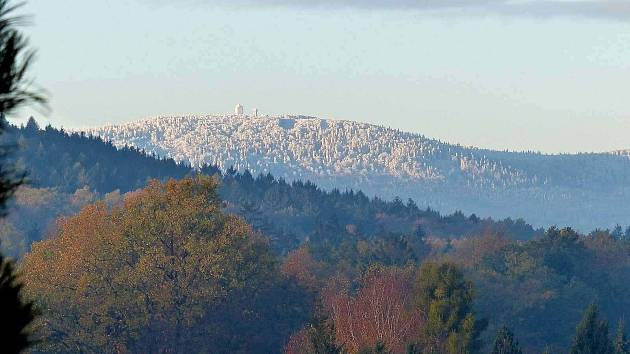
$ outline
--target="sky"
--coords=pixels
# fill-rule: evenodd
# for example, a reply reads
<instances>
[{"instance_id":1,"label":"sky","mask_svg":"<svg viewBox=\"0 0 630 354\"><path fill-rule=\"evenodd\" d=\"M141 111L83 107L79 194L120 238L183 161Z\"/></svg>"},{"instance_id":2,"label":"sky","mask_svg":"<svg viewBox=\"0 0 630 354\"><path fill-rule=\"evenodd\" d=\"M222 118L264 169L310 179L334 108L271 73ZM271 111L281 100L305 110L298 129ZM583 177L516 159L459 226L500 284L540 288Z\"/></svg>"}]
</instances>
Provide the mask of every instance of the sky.
<instances>
[{"instance_id":1,"label":"sky","mask_svg":"<svg viewBox=\"0 0 630 354\"><path fill-rule=\"evenodd\" d=\"M72 129L131 121L163 114L198 114L231 112L238 102L249 111L255 107L263 114L299 114L372 123L413 132L452 143L504 150L535 150L549 153L607 151L630 148L630 5L630 1L578 0L266 0L30 0L21 11L32 15L32 25L25 29L39 56L32 73L36 83L50 92L50 112L20 112L13 121L22 122L33 113L39 122Z\"/></svg>"}]
</instances>

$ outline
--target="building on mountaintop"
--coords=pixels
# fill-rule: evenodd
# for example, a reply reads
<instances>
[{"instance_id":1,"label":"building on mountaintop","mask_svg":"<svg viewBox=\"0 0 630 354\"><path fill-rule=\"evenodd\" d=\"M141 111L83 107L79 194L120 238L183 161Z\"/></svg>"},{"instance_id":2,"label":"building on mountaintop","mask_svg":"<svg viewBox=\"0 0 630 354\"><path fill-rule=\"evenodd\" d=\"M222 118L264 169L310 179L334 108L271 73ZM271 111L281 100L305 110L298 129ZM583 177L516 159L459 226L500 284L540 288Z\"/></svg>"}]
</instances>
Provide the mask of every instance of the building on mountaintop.
<instances>
[{"instance_id":1,"label":"building on mountaintop","mask_svg":"<svg viewBox=\"0 0 630 354\"><path fill-rule=\"evenodd\" d=\"M242 116L244 113L244 108L241 104L237 104L235 108L235 114L239 116Z\"/></svg>"}]
</instances>

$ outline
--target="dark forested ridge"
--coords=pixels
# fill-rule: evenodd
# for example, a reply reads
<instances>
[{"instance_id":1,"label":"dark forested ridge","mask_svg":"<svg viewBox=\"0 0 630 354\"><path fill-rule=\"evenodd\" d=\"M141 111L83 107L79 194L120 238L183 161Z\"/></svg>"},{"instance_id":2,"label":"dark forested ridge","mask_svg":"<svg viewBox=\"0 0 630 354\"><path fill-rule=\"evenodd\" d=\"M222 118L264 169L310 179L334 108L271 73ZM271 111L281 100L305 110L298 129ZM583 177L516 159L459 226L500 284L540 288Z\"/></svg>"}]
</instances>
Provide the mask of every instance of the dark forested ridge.
<instances>
[{"instance_id":1,"label":"dark forested ridge","mask_svg":"<svg viewBox=\"0 0 630 354\"><path fill-rule=\"evenodd\" d=\"M68 352L68 347L87 352L197 350L201 352L304 353L485 353L508 346L515 352L539 353L548 347L554 354L575 348L626 342L613 338L616 321L630 316L630 229L596 230L587 235L567 228L536 230L522 220L490 220L458 212L444 216L430 209L419 209L414 201L400 198L390 201L368 197L359 191L323 191L310 182L287 182L269 175L256 175L204 166L201 177L196 170L168 159L158 159L131 148L119 149L97 138L63 132L50 127L39 129L33 120L25 127L10 127L11 141L16 143L15 161L29 170L32 184L18 193L11 212L0 230L4 250L21 259L28 292L45 311L41 335L47 338L39 348L47 352ZM599 343L588 343L589 319L599 315ZM597 314L585 308L597 302ZM603 323L609 323L611 331L604 333ZM391 324L386 328L378 324L381 320ZM251 227L232 215L242 216Z\"/></svg>"},{"instance_id":2,"label":"dark forested ridge","mask_svg":"<svg viewBox=\"0 0 630 354\"><path fill-rule=\"evenodd\" d=\"M391 201L368 197L359 191L324 191L308 181L298 181L290 183L267 174L254 177L248 172L238 173L230 168L222 174L217 167L205 166L199 172L210 175L220 174L222 180L220 192L228 210L241 215L256 228L264 232L274 240L274 246L286 252L326 225L330 232L343 232L350 227L357 233L370 236L392 232L412 234L420 228L423 234L444 238L457 238L491 229L497 230L517 239L529 239L540 233L522 220L509 219L498 221L480 218L475 215L466 216L459 212L444 216L430 209L419 209L414 201L397 198ZM123 193L144 187L150 179L180 178L198 173L190 167L172 160L149 155L132 148L119 149L99 138L76 133L70 133L48 126L41 130L33 119L24 127L10 127L5 138L19 146L14 155L17 165L27 169L31 188L48 188L47 193L62 194L67 198L79 192L87 202L96 197L117 191ZM31 241L36 232L31 230ZM89 197L84 194L95 193ZM38 194L32 190L29 194Z\"/></svg>"},{"instance_id":3,"label":"dark forested ridge","mask_svg":"<svg viewBox=\"0 0 630 354\"><path fill-rule=\"evenodd\" d=\"M62 129L58 130L50 126L41 129L32 118L25 127L10 126L3 138L6 143L17 145L17 149L12 157L16 159L17 165L28 172L28 181L32 187L51 187L65 193L72 193L78 189L86 187L95 192L106 193L116 190L125 192L144 187L149 179L180 178L190 173L190 168L169 159L161 159L148 155L133 148L118 149L111 144L100 139L79 134L69 134Z\"/></svg>"},{"instance_id":4,"label":"dark forested ridge","mask_svg":"<svg viewBox=\"0 0 630 354\"><path fill-rule=\"evenodd\" d=\"M613 227L617 223L630 224L630 215L624 210L630 208L630 160L627 155L606 153L548 154L532 152L500 151L455 145L417 134L360 122L290 115L257 117L219 114L207 115L163 116L86 130L91 134L98 135L120 147L128 145L197 165L208 163L215 164L224 170L233 165L240 173L248 169L252 174L269 173L287 180L309 180L326 189L335 188L361 190L368 195L391 199L398 195L413 198L422 209L429 207L448 213L461 210L468 214L475 213L500 219L508 217L524 217L531 225L548 227L553 225L570 226L584 232L592 229Z\"/></svg>"}]
</instances>

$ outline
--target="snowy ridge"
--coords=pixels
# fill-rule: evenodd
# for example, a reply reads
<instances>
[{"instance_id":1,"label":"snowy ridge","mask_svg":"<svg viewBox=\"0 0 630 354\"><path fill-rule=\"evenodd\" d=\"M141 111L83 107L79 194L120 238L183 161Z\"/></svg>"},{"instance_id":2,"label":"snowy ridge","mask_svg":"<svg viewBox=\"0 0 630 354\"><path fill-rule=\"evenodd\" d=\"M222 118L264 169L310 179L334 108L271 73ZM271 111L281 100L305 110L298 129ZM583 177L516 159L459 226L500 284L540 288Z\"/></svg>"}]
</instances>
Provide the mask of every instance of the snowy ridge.
<instances>
[{"instance_id":1,"label":"snowy ridge","mask_svg":"<svg viewBox=\"0 0 630 354\"><path fill-rule=\"evenodd\" d=\"M419 204L449 211L457 209L492 216L526 217L528 221L543 225L567 222L572 225L606 227L610 223L630 221L630 216L610 212L602 219L592 213L586 218L579 215L587 212L586 205L604 205L630 192L630 159L614 154L551 155L493 151L448 144L416 134L359 122L331 120L302 116L276 116L254 117L238 115L162 116L119 125L109 125L85 131L89 134L97 135L119 146L133 146L161 156L167 156L199 166L206 163L217 165L223 170L233 167L240 171L249 170L253 175L269 173L287 180L310 180L325 188L360 189L369 194L390 198L397 196L415 198ZM584 204L584 208L574 205L567 207L567 202Z\"/></svg>"},{"instance_id":2,"label":"snowy ridge","mask_svg":"<svg viewBox=\"0 0 630 354\"><path fill-rule=\"evenodd\" d=\"M626 157L630 158L630 149L626 150L620 150L612 151L611 154L618 156Z\"/></svg>"},{"instance_id":3,"label":"snowy ridge","mask_svg":"<svg viewBox=\"0 0 630 354\"><path fill-rule=\"evenodd\" d=\"M506 168L480 154L479 158L464 148L444 144L417 134L403 132L370 124L345 121L336 121L300 116L264 117L253 117L230 115L204 116L164 116L121 125L109 125L96 129L86 130L87 133L101 136L119 146L128 145L171 157L179 161L189 161L194 167L207 163L217 165L224 170L232 166L240 171L247 169L254 174L271 172L279 177L290 178L305 178L323 176L388 176L427 181L442 180L454 174L468 175L472 180L494 179L498 182L509 179L510 183L526 183L528 179L517 171Z\"/></svg>"}]
</instances>

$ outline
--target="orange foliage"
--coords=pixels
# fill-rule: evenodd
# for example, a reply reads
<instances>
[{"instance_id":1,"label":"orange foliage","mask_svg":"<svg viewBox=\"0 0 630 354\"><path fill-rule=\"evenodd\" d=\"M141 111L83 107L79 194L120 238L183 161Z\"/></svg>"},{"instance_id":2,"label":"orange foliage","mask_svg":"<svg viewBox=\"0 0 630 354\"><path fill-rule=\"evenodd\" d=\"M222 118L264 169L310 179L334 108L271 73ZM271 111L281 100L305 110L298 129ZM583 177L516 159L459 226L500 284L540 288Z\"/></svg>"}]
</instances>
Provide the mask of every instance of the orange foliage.
<instances>
[{"instance_id":1,"label":"orange foliage","mask_svg":"<svg viewBox=\"0 0 630 354\"><path fill-rule=\"evenodd\" d=\"M343 289L343 281L329 288L342 287L341 291L332 294L324 291L324 305L329 308L336 332L336 339L339 345L343 345L350 353L357 353L361 348L373 347L379 342L385 343L387 349L395 353L404 353L407 345L420 331L421 323L420 314L412 308L411 303L412 299L411 276L407 271L395 268L386 269L372 269L363 280L361 289L354 295L350 294L347 288Z\"/></svg>"},{"instance_id":2,"label":"orange foliage","mask_svg":"<svg viewBox=\"0 0 630 354\"><path fill-rule=\"evenodd\" d=\"M315 260L306 247L302 247L289 253L286 260L282 265L281 270L284 275L295 280L306 289L313 293L317 293L322 286L322 273L324 270L324 264Z\"/></svg>"},{"instance_id":3,"label":"orange foliage","mask_svg":"<svg viewBox=\"0 0 630 354\"><path fill-rule=\"evenodd\" d=\"M460 264L466 267L471 267L481 263L486 256L495 254L509 245L511 241L509 240L502 234L489 231L480 236L471 237L460 240L456 240L452 243L456 246L456 251L451 259L455 263Z\"/></svg>"},{"instance_id":4,"label":"orange foliage","mask_svg":"<svg viewBox=\"0 0 630 354\"><path fill-rule=\"evenodd\" d=\"M314 351L313 347L310 341L309 332L309 327L305 327L300 330L292 335L289 340L284 349L284 354L296 354L313 353Z\"/></svg>"},{"instance_id":5,"label":"orange foliage","mask_svg":"<svg viewBox=\"0 0 630 354\"><path fill-rule=\"evenodd\" d=\"M49 350L100 352L123 352L128 351L161 352L179 348L187 329L200 318L208 305L225 298L231 289L242 288L245 283L260 279L272 268L273 258L267 251L267 243L252 232L251 228L240 219L223 213L216 193L217 181L206 176L164 183L153 181L143 190L127 195L122 202L112 206L100 201L86 206L74 217L59 219L57 232L51 239L33 244L32 253L26 255L22 265L27 293L37 300L44 312L42 323L44 334L52 338ZM135 342L143 336L150 338L142 348Z\"/></svg>"}]
</instances>

